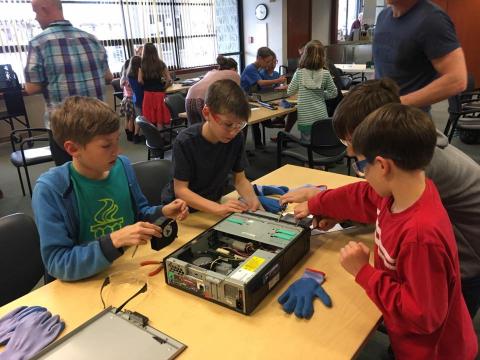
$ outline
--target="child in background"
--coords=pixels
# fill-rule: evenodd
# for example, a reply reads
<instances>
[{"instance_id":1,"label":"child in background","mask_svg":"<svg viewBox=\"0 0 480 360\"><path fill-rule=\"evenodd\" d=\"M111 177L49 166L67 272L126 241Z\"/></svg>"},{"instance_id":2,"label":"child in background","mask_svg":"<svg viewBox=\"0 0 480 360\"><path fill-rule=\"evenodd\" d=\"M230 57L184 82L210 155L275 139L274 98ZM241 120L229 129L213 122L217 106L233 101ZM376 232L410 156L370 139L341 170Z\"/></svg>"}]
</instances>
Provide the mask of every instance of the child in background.
<instances>
[{"instance_id":1,"label":"child in background","mask_svg":"<svg viewBox=\"0 0 480 360\"><path fill-rule=\"evenodd\" d=\"M130 61L128 58L125 62L122 68L121 74L120 85L123 90L123 97L120 109L120 114L125 117L125 130L126 136L128 141L134 141L135 143L139 142L138 130L138 126L135 125L135 109L133 101L133 91L129 83L127 73Z\"/></svg>"},{"instance_id":2,"label":"child in background","mask_svg":"<svg viewBox=\"0 0 480 360\"><path fill-rule=\"evenodd\" d=\"M275 53L272 50L273 57L271 62L269 62L266 68L260 70L260 75L262 79L267 80L275 80L280 78L280 74L275 69L278 63L278 61ZM265 125L272 127L276 127L281 128L285 127L285 118L288 118L287 126L291 128L296 120L296 112L290 114L270 120L264 121ZM272 90L283 85L281 84L272 84L274 85L260 86L261 90L266 90L270 89ZM276 142L276 136L270 139L274 142ZM286 85L282 87L282 88L286 88ZM289 123L293 121L292 125Z\"/></svg>"},{"instance_id":3,"label":"child in background","mask_svg":"<svg viewBox=\"0 0 480 360\"><path fill-rule=\"evenodd\" d=\"M267 80L261 79L260 70L268 67L273 60L274 54L272 50L267 47L260 47L257 51L256 61L246 66L241 75L241 86L245 93L249 94L256 91L262 87L267 86L271 86L285 83L286 79L283 75L277 79ZM261 133L259 124L254 124L251 126L254 139L255 147L259 149L264 148L261 138Z\"/></svg>"},{"instance_id":4,"label":"child in background","mask_svg":"<svg viewBox=\"0 0 480 360\"><path fill-rule=\"evenodd\" d=\"M203 122L203 117L202 112L205 102L205 98L209 85L218 80L225 79L230 79L234 81L238 84L240 84L240 77L237 71L238 63L232 58L227 58L219 54L217 58L218 69L214 69L210 71L198 82L191 87L188 91L185 104L186 106L186 111L189 125Z\"/></svg>"},{"instance_id":5,"label":"child in background","mask_svg":"<svg viewBox=\"0 0 480 360\"><path fill-rule=\"evenodd\" d=\"M248 210L254 211L258 209L260 204L251 184L246 177L244 172L246 164L244 138L241 130L246 126L250 113L248 101L243 91L233 80L226 79L216 81L208 87L203 114L205 122L195 124L182 131L177 137L173 147L172 159L173 163L173 183L166 188L162 198L163 202L169 202L176 197L185 201L191 208L221 216L234 212L242 212ZM235 188L244 201L231 199L222 204L218 202L224 194L228 180L228 175L233 173Z\"/></svg>"},{"instance_id":6,"label":"child in background","mask_svg":"<svg viewBox=\"0 0 480 360\"><path fill-rule=\"evenodd\" d=\"M138 82L138 75L140 70L141 64L141 56L134 56L130 59L130 63L128 68L127 73L128 82L133 91L133 95L132 99L135 109L136 115L141 115L142 113L143 100L144 96L144 92L143 85Z\"/></svg>"},{"instance_id":7,"label":"child in background","mask_svg":"<svg viewBox=\"0 0 480 360\"><path fill-rule=\"evenodd\" d=\"M354 167L359 176L364 176L367 182L359 182L323 192L295 207L295 218L302 218L310 214L338 219L349 219L364 223L376 223L374 257L374 267L369 264L370 251L364 244L351 241L340 251L340 263L355 279L382 313L396 359L462 359L470 360L475 358L478 348L476 335L461 290L458 252L451 224L434 183L426 177L424 169L431 162L436 142L436 128L429 116L419 109L391 102L370 114L353 132L352 148L358 159Z\"/></svg>"},{"instance_id":8,"label":"child in background","mask_svg":"<svg viewBox=\"0 0 480 360\"><path fill-rule=\"evenodd\" d=\"M165 103L165 90L173 83L171 79L170 74L166 65L159 57L157 49L153 43L147 43L144 45L140 71L138 75L138 82L143 85L144 95L142 110L143 110L143 115L150 123L155 124L158 128L162 128L166 125L170 124L171 116L168 108Z\"/></svg>"},{"instance_id":9,"label":"child in background","mask_svg":"<svg viewBox=\"0 0 480 360\"><path fill-rule=\"evenodd\" d=\"M311 125L318 120L328 118L328 114L326 106L325 100L333 98L337 96L337 89L331 75L328 70L324 69L325 63L325 52L324 47L320 41L312 40L307 44L299 62L299 67L295 73L286 93L290 96L298 93L298 101L297 106L298 128L301 134L301 139L306 142L310 142Z\"/></svg>"}]
</instances>

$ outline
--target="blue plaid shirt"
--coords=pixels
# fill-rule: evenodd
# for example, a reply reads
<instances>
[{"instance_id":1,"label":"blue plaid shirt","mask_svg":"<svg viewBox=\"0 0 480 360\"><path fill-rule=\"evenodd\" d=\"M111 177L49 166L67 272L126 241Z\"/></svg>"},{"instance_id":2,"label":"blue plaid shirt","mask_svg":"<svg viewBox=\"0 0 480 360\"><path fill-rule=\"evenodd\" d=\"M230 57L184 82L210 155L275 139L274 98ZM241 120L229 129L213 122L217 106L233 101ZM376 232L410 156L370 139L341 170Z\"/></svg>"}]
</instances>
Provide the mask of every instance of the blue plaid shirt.
<instances>
[{"instance_id":1,"label":"blue plaid shirt","mask_svg":"<svg viewBox=\"0 0 480 360\"><path fill-rule=\"evenodd\" d=\"M68 20L54 21L40 34L35 37L29 42L27 62L25 73L26 82L43 84L43 94L48 107L62 102L67 96L78 95L94 97L104 101L105 93L105 73L108 68L107 56L106 51L102 44L92 35L74 27Z\"/></svg>"}]
</instances>

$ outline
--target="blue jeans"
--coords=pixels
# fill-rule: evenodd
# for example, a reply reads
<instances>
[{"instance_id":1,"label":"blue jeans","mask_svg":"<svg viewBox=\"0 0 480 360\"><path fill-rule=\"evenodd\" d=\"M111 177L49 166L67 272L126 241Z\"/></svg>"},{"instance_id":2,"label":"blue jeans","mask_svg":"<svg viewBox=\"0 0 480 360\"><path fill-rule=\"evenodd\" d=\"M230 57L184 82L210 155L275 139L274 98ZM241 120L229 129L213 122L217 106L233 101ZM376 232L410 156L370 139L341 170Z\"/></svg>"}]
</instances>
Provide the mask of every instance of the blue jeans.
<instances>
[{"instance_id":1,"label":"blue jeans","mask_svg":"<svg viewBox=\"0 0 480 360\"><path fill-rule=\"evenodd\" d=\"M474 318L480 306L480 278L474 278L472 279L462 280L462 290L463 296L469 312L472 319Z\"/></svg>"}]
</instances>

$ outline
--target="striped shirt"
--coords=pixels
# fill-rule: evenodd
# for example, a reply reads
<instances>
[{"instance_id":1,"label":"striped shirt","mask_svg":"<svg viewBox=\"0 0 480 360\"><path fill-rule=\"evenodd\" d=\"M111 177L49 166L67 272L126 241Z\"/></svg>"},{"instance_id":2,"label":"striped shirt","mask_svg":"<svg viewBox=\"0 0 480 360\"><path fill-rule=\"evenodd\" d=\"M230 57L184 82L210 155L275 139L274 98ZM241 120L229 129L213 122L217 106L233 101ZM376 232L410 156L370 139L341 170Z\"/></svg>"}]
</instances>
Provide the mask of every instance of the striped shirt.
<instances>
[{"instance_id":1,"label":"striped shirt","mask_svg":"<svg viewBox=\"0 0 480 360\"><path fill-rule=\"evenodd\" d=\"M298 93L298 102L297 106L298 118L298 129L303 133L309 134L313 123L318 120L328 118L328 114L325 102L326 99L336 98L337 94L337 89L331 75L328 70L323 69L316 71L303 68L296 71L288 87L287 94L290 96Z\"/></svg>"},{"instance_id":2,"label":"striped shirt","mask_svg":"<svg viewBox=\"0 0 480 360\"><path fill-rule=\"evenodd\" d=\"M27 62L25 73L26 82L42 84L44 97L48 107L61 102L68 96L77 95L94 97L104 101L105 95L105 73L108 69L107 55L104 47L93 35L76 28L68 21L62 20L53 22L40 34L35 37L29 42Z\"/></svg>"}]
</instances>

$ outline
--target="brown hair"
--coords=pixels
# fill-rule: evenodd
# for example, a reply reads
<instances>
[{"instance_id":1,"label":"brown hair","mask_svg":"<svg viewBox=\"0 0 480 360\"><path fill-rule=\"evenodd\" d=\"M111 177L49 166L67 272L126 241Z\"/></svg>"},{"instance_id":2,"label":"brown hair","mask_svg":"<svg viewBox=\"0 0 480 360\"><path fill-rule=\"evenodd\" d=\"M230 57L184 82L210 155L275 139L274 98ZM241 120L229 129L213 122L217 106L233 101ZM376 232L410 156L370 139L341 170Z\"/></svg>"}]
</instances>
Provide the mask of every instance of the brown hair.
<instances>
[{"instance_id":1,"label":"brown hair","mask_svg":"<svg viewBox=\"0 0 480 360\"><path fill-rule=\"evenodd\" d=\"M353 134L352 143L355 153L364 155L368 162L372 163L377 155L393 160L398 167L404 170L415 170L424 169L431 161L436 143L436 129L430 117L420 109L396 103L391 103L383 106L372 113L357 127Z\"/></svg>"},{"instance_id":2,"label":"brown hair","mask_svg":"<svg viewBox=\"0 0 480 360\"><path fill-rule=\"evenodd\" d=\"M259 48L258 48L256 57L259 58L259 57L263 59L264 59L270 56L274 56L274 54L272 50L270 48L266 47L261 47Z\"/></svg>"},{"instance_id":3,"label":"brown hair","mask_svg":"<svg viewBox=\"0 0 480 360\"><path fill-rule=\"evenodd\" d=\"M54 139L59 144L63 146L65 141L70 140L75 142L83 146L87 145L96 135L108 135L118 130L120 126L120 118L107 104L95 98L80 96L73 96L65 99L58 107L54 108L50 115L50 125Z\"/></svg>"},{"instance_id":4,"label":"brown hair","mask_svg":"<svg viewBox=\"0 0 480 360\"><path fill-rule=\"evenodd\" d=\"M166 82L166 74L167 69L166 65L159 57L157 49L153 43L145 43L143 50L143 54L141 60L141 68L143 75L143 80L152 80L156 79L161 80L163 77Z\"/></svg>"},{"instance_id":5,"label":"brown hair","mask_svg":"<svg viewBox=\"0 0 480 360\"><path fill-rule=\"evenodd\" d=\"M127 71L127 76L130 77L135 78L133 79L138 80L138 73L141 66L141 61L142 61L140 56L133 56L130 60L130 62Z\"/></svg>"},{"instance_id":6,"label":"brown hair","mask_svg":"<svg viewBox=\"0 0 480 360\"><path fill-rule=\"evenodd\" d=\"M325 65L325 49L323 45L320 41L316 40L312 40L307 43L303 52L300 58L298 68L305 68L309 70L318 70L322 69Z\"/></svg>"},{"instance_id":7,"label":"brown hair","mask_svg":"<svg viewBox=\"0 0 480 360\"><path fill-rule=\"evenodd\" d=\"M208 87L204 105L207 105L213 113L220 114L231 114L243 120L247 121L250 115L250 107L246 96L243 90L239 86L239 85L232 80L229 79L219 80L213 83Z\"/></svg>"},{"instance_id":8,"label":"brown hair","mask_svg":"<svg viewBox=\"0 0 480 360\"><path fill-rule=\"evenodd\" d=\"M219 65L219 70L226 70L235 69L235 71L237 70L238 66L237 62L232 58L228 58L223 56L224 55L218 55L216 60L218 65Z\"/></svg>"},{"instance_id":9,"label":"brown hair","mask_svg":"<svg viewBox=\"0 0 480 360\"><path fill-rule=\"evenodd\" d=\"M333 116L333 126L337 136L341 139L345 139L352 135L357 126L372 112L382 106L389 103L400 103L399 88L393 80L386 78L379 80L369 80L352 88L345 96L336 109Z\"/></svg>"}]
</instances>

